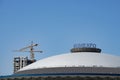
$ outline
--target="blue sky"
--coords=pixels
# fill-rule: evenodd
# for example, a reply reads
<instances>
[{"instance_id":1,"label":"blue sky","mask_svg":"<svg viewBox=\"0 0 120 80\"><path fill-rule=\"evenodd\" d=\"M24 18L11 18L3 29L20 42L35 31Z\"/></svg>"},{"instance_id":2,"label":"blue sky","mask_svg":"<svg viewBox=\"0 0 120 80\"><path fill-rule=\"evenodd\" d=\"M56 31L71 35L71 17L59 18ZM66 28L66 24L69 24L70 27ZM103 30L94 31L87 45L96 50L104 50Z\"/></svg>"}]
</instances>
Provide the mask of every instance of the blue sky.
<instances>
[{"instance_id":1,"label":"blue sky","mask_svg":"<svg viewBox=\"0 0 120 80\"><path fill-rule=\"evenodd\" d=\"M29 53L21 53L13 52L13 50L16 50L24 47L27 46L33 41L36 43L40 44L37 50L40 50L38 49L45 51L42 54L36 53L35 56L37 60L50 56L59 54L68 53L75 43L96 43L97 47L101 48L103 53L106 53L114 55L120 55L119 51L120 49L120 0L0 0L0 64L1 62L0 69L0 75L5 75L12 74L13 70L13 57L16 56L29 56Z\"/></svg>"}]
</instances>

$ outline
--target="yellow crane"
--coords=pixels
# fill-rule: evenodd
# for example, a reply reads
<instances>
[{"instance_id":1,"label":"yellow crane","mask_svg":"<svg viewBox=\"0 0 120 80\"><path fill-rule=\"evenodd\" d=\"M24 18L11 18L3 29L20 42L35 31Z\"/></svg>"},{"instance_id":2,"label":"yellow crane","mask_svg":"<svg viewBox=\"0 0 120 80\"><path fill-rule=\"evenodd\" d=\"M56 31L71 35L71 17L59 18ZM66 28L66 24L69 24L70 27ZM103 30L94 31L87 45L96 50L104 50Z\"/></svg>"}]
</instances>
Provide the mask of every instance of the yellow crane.
<instances>
[{"instance_id":1,"label":"yellow crane","mask_svg":"<svg viewBox=\"0 0 120 80\"><path fill-rule=\"evenodd\" d=\"M30 46L25 47L19 50L15 50L15 52L30 52L30 58L33 62L35 60L34 57L34 52L38 52L42 53L44 51L35 51L33 47L38 46L38 44L33 44L33 41L32 41ZM29 49L29 51L25 51L28 49Z\"/></svg>"}]
</instances>

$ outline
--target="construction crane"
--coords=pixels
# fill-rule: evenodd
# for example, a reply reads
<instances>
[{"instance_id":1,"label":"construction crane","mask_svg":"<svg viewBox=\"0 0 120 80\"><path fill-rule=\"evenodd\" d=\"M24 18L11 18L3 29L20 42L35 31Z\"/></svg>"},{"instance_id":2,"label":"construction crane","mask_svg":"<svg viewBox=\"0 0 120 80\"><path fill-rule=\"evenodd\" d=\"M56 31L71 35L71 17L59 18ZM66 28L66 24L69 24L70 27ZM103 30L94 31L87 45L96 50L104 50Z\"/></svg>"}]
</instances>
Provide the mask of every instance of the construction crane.
<instances>
[{"instance_id":1,"label":"construction crane","mask_svg":"<svg viewBox=\"0 0 120 80\"><path fill-rule=\"evenodd\" d=\"M30 46L25 47L19 50L15 50L15 52L30 52L30 57L31 61L32 61L36 60L34 58L34 52L38 52L42 53L44 51L35 51L33 47L38 46L38 44L33 44L33 41L32 41ZM29 51L25 51L28 49L29 49Z\"/></svg>"}]
</instances>

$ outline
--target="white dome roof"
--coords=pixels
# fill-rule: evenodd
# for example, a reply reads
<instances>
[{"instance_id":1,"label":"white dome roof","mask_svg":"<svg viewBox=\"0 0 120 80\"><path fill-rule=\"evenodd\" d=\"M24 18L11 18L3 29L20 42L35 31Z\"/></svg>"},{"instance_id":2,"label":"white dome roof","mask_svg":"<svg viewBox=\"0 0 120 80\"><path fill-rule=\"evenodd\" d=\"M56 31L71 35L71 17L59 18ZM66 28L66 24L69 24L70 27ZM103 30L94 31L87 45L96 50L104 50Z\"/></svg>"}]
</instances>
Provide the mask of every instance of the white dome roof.
<instances>
[{"instance_id":1,"label":"white dome roof","mask_svg":"<svg viewBox=\"0 0 120 80\"><path fill-rule=\"evenodd\" d=\"M58 55L50 57L40 60L25 67L19 70L20 71L32 69L46 68L57 67L78 67L82 66L87 67L94 67L92 66L101 67L120 67L120 57L118 56L111 55L107 54L98 53L90 52L79 52L75 53L71 53Z\"/></svg>"}]
</instances>

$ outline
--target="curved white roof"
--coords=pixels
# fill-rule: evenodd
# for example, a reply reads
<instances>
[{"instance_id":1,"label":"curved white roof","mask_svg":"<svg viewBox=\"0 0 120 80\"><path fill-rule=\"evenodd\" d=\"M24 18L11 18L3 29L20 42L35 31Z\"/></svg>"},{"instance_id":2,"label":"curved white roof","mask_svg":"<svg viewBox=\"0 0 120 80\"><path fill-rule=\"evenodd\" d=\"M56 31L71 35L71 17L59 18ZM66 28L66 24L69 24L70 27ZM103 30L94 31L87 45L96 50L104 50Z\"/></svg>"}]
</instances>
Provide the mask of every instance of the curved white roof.
<instances>
[{"instance_id":1,"label":"curved white roof","mask_svg":"<svg viewBox=\"0 0 120 80\"><path fill-rule=\"evenodd\" d=\"M50 57L40 60L25 67L19 70L20 71L32 69L44 68L57 67L74 67L72 66L77 67L81 66L88 67L94 67L92 66L101 67L120 67L120 56L116 56L112 55L99 53L89 52L79 52L77 53L71 53L58 55Z\"/></svg>"}]
</instances>

